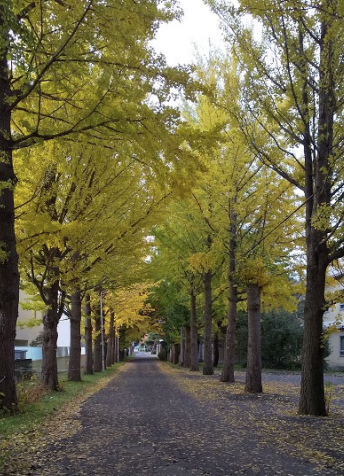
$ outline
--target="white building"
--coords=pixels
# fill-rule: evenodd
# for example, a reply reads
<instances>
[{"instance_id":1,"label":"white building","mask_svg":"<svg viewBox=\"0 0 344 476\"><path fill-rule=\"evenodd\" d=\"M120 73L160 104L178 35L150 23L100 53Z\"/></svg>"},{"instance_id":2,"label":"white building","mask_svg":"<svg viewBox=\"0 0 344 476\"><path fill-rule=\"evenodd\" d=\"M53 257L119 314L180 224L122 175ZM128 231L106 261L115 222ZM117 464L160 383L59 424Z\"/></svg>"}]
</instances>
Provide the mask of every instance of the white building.
<instances>
[{"instance_id":1,"label":"white building","mask_svg":"<svg viewBox=\"0 0 344 476\"><path fill-rule=\"evenodd\" d=\"M29 346L31 342L37 338L41 332L43 328L42 319L42 315L40 312L32 310L24 310L21 305L19 305L18 314L18 322L22 325L17 325L16 332L15 347L25 346ZM24 292L20 290L19 297L20 303L25 302L26 298ZM38 323L35 326L35 320Z\"/></svg>"},{"instance_id":2,"label":"white building","mask_svg":"<svg viewBox=\"0 0 344 476\"><path fill-rule=\"evenodd\" d=\"M42 361L42 348L41 343L31 346L31 343L37 339L43 331L42 314L41 312L32 310L24 310L21 305L19 305L18 316L18 324L16 329L15 348L15 359L31 359L34 361ZM57 357L64 357L69 356L70 348L70 320L65 316L63 316L58 325ZM26 299L26 294L22 291L20 291L20 303L25 303ZM84 349L83 347L82 354L85 354Z\"/></svg>"},{"instance_id":3,"label":"white building","mask_svg":"<svg viewBox=\"0 0 344 476\"><path fill-rule=\"evenodd\" d=\"M325 312L323 317L324 323L324 328L329 330L329 345L330 355L326 358L329 368L337 370L344 370L344 302L340 302L329 307ZM327 288L327 292L334 292L343 289L343 284L338 281L338 284Z\"/></svg>"}]
</instances>

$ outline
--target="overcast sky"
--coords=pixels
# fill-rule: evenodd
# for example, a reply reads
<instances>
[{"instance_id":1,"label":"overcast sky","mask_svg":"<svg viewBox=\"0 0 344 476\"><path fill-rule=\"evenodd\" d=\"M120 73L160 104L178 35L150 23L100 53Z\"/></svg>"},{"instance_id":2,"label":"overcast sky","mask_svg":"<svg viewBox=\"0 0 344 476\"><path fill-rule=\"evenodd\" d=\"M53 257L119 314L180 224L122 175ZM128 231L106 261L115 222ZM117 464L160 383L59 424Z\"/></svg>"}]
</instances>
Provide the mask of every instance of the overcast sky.
<instances>
[{"instance_id":1,"label":"overcast sky","mask_svg":"<svg viewBox=\"0 0 344 476\"><path fill-rule=\"evenodd\" d=\"M194 62L196 47L202 55L208 55L209 51L209 45L220 47L223 42L218 19L216 15L200 0L179 0L180 5L184 11L184 15L181 22L175 21L161 27L153 44L154 48L165 55L169 64L172 65Z\"/></svg>"}]
</instances>

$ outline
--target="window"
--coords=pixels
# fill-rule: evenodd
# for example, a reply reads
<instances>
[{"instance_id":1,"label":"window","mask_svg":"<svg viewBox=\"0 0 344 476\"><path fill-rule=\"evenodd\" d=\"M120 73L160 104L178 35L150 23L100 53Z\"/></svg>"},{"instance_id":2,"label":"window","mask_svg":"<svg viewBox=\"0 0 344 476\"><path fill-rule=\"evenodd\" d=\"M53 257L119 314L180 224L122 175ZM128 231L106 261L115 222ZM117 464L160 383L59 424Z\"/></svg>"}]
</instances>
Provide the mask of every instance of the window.
<instances>
[{"instance_id":1,"label":"window","mask_svg":"<svg viewBox=\"0 0 344 476\"><path fill-rule=\"evenodd\" d=\"M343 356L344 358L344 336L340 336L340 356Z\"/></svg>"},{"instance_id":2,"label":"window","mask_svg":"<svg viewBox=\"0 0 344 476\"><path fill-rule=\"evenodd\" d=\"M344 310L344 303L340 303L340 310Z\"/></svg>"}]
</instances>

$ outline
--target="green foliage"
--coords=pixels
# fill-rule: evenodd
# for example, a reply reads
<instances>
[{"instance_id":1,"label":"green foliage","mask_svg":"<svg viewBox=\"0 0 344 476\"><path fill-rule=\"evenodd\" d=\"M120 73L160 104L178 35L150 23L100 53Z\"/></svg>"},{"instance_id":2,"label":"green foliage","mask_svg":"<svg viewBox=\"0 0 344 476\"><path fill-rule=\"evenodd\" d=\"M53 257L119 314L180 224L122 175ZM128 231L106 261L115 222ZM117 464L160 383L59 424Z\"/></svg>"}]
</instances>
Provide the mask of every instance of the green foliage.
<instances>
[{"instance_id":1,"label":"green foliage","mask_svg":"<svg viewBox=\"0 0 344 476\"><path fill-rule=\"evenodd\" d=\"M167 347L163 347L158 354L158 356L159 360L163 361L167 361Z\"/></svg>"},{"instance_id":2,"label":"green foliage","mask_svg":"<svg viewBox=\"0 0 344 476\"><path fill-rule=\"evenodd\" d=\"M36 338L29 343L30 346L33 347L39 347L43 345L43 331L40 331L40 332Z\"/></svg>"},{"instance_id":3,"label":"green foliage","mask_svg":"<svg viewBox=\"0 0 344 476\"><path fill-rule=\"evenodd\" d=\"M25 379L21 380L17 385L17 392L19 411L23 413L26 409L28 405L32 404L42 399L48 392L46 388L39 380L36 376L32 376L29 380Z\"/></svg>"},{"instance_id":4,"label":"green foliage","mask_svg":"<svg viewBox=\"0 0 344 476\"><path fill-rule=\"evenodd\" d=\"M180 337L180 328L189 322L189 314L188 301L180 286L180 283L173 281L160 281L159 283L150 289L148 300L151 305L155 310L154 312L155 318L161 321L161 327L167 342L172 343L178 342Z\"/></svg>"},{"instance_id":5,"label":"green foliage","mask_svg":"<svg viewBox=\"0 0 344 476\"><path fill-rule=\"evenodd\" d=\"M303 333L302 321L294 314L288 313L282 310L278 311L275 310L262 315L261 321L262 343L262 360L263 366L267 368L284 369L291 369L300 368ZM236 352L237 358L242 365L246 364L247 341L247 316L245 312L238 313L236 338L237 342Z\"/></svg>"}]
</instances>

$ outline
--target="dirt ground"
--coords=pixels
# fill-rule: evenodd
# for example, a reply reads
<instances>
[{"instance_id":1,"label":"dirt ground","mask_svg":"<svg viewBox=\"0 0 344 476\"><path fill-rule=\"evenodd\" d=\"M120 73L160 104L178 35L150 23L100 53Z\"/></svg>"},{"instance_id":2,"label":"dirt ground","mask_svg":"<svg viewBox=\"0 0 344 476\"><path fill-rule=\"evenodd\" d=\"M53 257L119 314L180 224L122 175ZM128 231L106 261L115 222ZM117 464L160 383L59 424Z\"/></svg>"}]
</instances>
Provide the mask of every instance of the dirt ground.
<instances>
[{"instance_id":1,"label":"dirt ground","mask_svg":"<svg viewBox=\"0 0 344 476\"><path fill-rule=\"evenodd\" d=\"M244 373L237 373L237 384L220 383L218 376L205 376L165 364L151 358L138 358L124 365L107 386L70 411L60 413L49 424L53 431L47 431L46 439L38 444L33 440L32 448L27 448L27 454L15 468L8 468L6 475L35 476L99 476L229 476L234 475L257 476L344 476L344 379L339 377L327 389L331 412L329 418L301 417L296 414L299 386L298 374L276 373L264 373L264 393L260 395L248 395L243 392Z\"/></svg>"}]
</instances>

